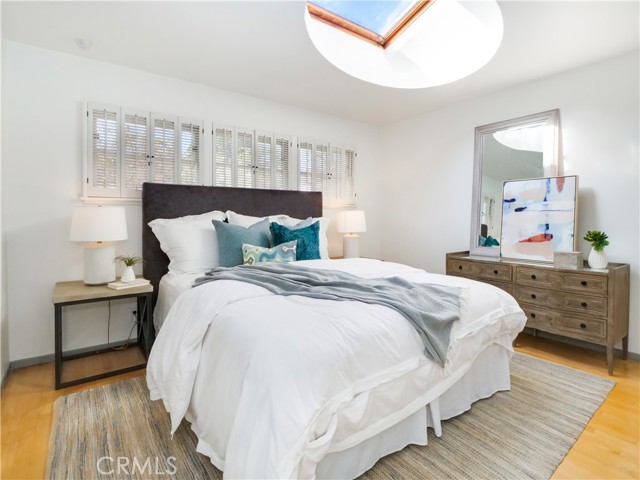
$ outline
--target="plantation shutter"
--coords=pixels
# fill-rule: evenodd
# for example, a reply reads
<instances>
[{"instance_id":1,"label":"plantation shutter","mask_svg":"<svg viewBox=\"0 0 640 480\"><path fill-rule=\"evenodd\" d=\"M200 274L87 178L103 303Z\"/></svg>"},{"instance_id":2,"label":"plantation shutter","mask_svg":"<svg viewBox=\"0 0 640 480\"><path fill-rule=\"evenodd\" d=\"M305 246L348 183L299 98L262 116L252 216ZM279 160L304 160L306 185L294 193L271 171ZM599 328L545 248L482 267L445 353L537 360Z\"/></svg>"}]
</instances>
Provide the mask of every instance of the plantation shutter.
<instances>
[{"instance_id":1,"label":"plantation shutter","mask_svg":"<svg viewBox=\"0 0 640 480\"><path fill-rule=\"evenodd\" d=\"M233 129L219 126L214 128L214 186L224 186L229 187L233 186Z\"/></svg>"},{"instance_id":2,"label":"plantation shutter","mask_svg":"<svg viewBox=\"0 0 640 480\"><path fill-rule=\"evenodd\" d=\"M145 112L140 112L122 109L122 132L121 136L122 152L122 187L121 196L134 198L141 196L142 183L149 180L149 114Z\"/></svg>"},{"instance_id":3,"label":"plantation shutter","mask_svg":"<svg viewBox=\"0 0 640 480\"><path fill-rule=\"evenodd\" d=\"M300 140L298 143L297 160L298 158L298 191L312 191L314 183L313 180L313 143L308 141Z\"/></svg>"},{"instance_id":4,"label":"plantation shutter","mask_svg":"<svg viewBox=\"0 0 640 480\"><path fill-rule=\"evenodd\" d=\"M264 189L268 189L272 188L272 183L273 147L273 135L256 133L256 150L255 163L253 167L254 183L254 188Z\"/></svg>"},{"instance_id":5,"label":"plantation shutter","mask_svg":"<svg viewBox=\"0 0 640 480\"><path fill-rule=\"evenodd\" d=\"M236 132L236 160L235 164L236 170L236 186L242 188L253 188L253 174L254 166L253 162L254 152L253 131L237 129Z\"/></svg>"},{"instance_id":6,"label":"plantation shutter","mask_svg":"<svg viewBox=\"0 0 640 480\"><path fill-rule=\"evenodd\" d=\"M314 145L313 166L313 191L320 191L324 193L323 197L327 198L327 172L329 157L329 148L328 144L322 144L318 143Z\"/></svg>"},{"instance_id":7,"label":"plantation shutter","mask_svg":"<svg viewBox=\"0 0 640 480\"><path fill-rule=\"evenodd\" d=\"M325 201L329 203L337 203L336 201L340 194L340 171L342 167L343 148L331 145L329 151L329 156L326 173L326 177L327 181L325 193Z\"/></svg>"},{"instance_id":8,"label":"plantation shutter","mask_svg":"<svg viewBox=\"0 0 640 480\"><path fill-rule=\"evenodd\" d=\"M201 177L201 172L202 164L201 153L203 149L202 126L202 121L190 121L181 118L179 121L179 134L178 167L178 180L179 184L196 185L202 184Z\"/></svg>"},{"instance_id":9,"label":"plantation shutter","mask_svg":"<svg viewBox=\"0 0 640 480\"><path fill-rule=\"evenodd\" d=\"M336 205L355 205L355 199L353 182L354 166L356 154L354 149L335 145L331 145L327 175L327 188L325 196L325 203Z\"/></svg>"},{"instance_id":10,"label":"plantation shutter","mask_svg":"<svg viewBox=\"0 0 640 480\"><path fill-rule=\"evenodd\" d=\"M290 138L280 137L275 138L274 161L274 176L272 188L283 190L290 190L290 182L291 144L292 146Z\"/></svg>"},{"instance_id":11,"label":"plantation shutter","mask_svg":"<svg viewBox=\"0 0 640 480\"><path fill-rule=\"evenodd\" d=\"M354 173L355 169L355 160L357 156L355 149L351 148L345 148L344 153L344 166L341 179L342 191L342 197L338 199L339 202L346 205L355 205L356 202L354 181L355 177Z\"/></svg>"},{"instance_id":12,"label":"plantation shutter","mask_svg":"<svg viewBox=\"0 0 640 480\"><path fill-rule=\"evenodd\" d=\"M162 117L152 115L151 142L151 181L155 183L175 183L177 175L177 142L176 121L175 117Z\"/></svg>"},{"instance_id":13,"label":"plantation shutter","mask_svg":"<svg viewBox=\"0 0 640 480\"><path fill-rule=\"evenodd\" d=\"M104 197L120 197L120 176L119 125L120 115L119 108L94 104L88 104L88 117L89 127L87 132L89 136L88 140L87 191L88 195Z\"/></svg>"}]
</instances>

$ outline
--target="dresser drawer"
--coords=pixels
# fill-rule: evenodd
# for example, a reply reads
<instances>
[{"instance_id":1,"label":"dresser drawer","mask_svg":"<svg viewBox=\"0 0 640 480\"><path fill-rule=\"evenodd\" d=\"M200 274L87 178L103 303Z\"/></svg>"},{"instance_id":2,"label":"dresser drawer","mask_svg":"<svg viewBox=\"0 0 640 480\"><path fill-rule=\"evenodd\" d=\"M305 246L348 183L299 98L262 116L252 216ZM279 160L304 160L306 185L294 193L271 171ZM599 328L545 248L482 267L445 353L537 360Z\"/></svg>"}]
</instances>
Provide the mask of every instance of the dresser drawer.
<instances>
[{"instance_id":1,"label":"dresser drawer","mask_svg":"<svg viewBox=\"0 0 640 480\"><path fill-rule=\"evenodd\" d=\"M579 292L591 295L607 295L608 291L608 281L606 276L581 274L576 274L552 271L541 268L518 267L516 277L516 282L521 285L538 286L557 289L564 291Z\"/></svg>"},{"instance_id":2,"label":"dresser drawer","mask_svg":"<svg viewBox=\"0 0 640 480\"><path fill-rule=\"evenodd\" d=\"M451 275L455 275L469 277L474 277L479 275L480 267L477 263L469 261L454 259L449 259L447 265L447 274Z\"/></svg>"},{"instance_id":3,"label":"dresser drawer","mask_svg":"<svg viewBox=\"0 0 640 480\"><path fill-rule=\"evenodd\" d=\"M566 293L545 289L528 287L517 285L515 297L518 302L533 304L544 307L556 308L571 312L598 316L607 317L607 299L603 297L592 297L584 295Z\"/></svg>"},{"instance_id":4,"label":"dresser drawer","mask_svg":"<svg viewBox=\"0 0 640 480\"><path fill-rule=\"evenodd\" d=\"M451 275L478 277L482 279L512 282L512 265L486 262L477 262L454 259L450 259L447 264L447 273Z\"/></svg>"},{"instance_id":5,"label":"dresser drawer","mask_svg":"<svg viewBox=\"0 0 640 480\"><path fill-rule=\"evenodd\" d=\"M582 292L589 294L595 294L608 295L608 278L604 275L585 275L564 273L564 279L563 289L567 291Z\"/></svg>"},{"instance_id":6,"label":"dresser drawer","mask_svg":"<svg viewBox=\"0 0 640 480\"><path fill-rule=\"evenodd\" d=\"M607 336L607 322L603 319L573 317L559 312L531 307L524 305L523 310L527 317L527 327L567 336L574 338L588 340L604 340Z\"/></svg>"},{"instance_id":7,"label":"dresser drawer","mask_svg":"<svg viewBox=\"0 0 640 480\"><path fill-rule=\"evenodd\" d=\"M505 264L478 264L478 271L477 275L484 279L491 280L506 281L510 282L512 279L512 266Z\"/></svg>"}]
</instances>

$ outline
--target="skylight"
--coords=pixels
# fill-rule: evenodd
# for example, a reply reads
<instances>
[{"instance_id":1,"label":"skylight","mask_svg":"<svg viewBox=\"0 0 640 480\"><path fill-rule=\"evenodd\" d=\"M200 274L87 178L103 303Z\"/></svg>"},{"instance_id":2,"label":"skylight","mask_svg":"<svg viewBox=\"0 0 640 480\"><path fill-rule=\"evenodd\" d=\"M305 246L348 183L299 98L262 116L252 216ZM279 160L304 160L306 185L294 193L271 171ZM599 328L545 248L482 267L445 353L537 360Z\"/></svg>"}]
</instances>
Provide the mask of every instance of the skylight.
<instances>
[{"instance_id":1,"label":"skylight","mask_svg":"<svg viewBox=\"0 0 640 480\"><path fill-rule=\"evenodd\" d=\"M357 0L313 0L307 2L309 13L319 19L326 22L339 29L344 30L363 39L377 44L385 48L414 20L435 0L387 0L383 1Z\"/></svg>"},{"instance_id":2,"label":"skylight","mask_svg":"<svg viewBox=\"0 0 640 480\"><path fill-rule=\"evenodd\" d=\"M488 63L499 48L503 33L503 20L497 0L310 0L304 10L305 22L310 39L321 54L336 67L357 78L379 85L397 88L424 88L447 84L470 75Z\"/></svg>"}]
</instances>

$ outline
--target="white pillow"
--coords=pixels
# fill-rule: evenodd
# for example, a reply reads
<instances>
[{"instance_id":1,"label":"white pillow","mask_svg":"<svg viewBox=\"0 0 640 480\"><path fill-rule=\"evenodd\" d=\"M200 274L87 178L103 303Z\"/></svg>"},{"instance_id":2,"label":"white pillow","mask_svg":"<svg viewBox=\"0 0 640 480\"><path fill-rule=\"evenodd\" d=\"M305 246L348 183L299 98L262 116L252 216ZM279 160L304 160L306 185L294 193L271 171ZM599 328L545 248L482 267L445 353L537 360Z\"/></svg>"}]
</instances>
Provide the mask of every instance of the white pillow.
<instances>
[{"instance_id":1,"label":"white pillow","mask_svg":"<svg viewBox=\"0 0 640 480\"><path fill-rule=\"evenodd\" d=\"M329 259L327 233L330 220L329 218L321 217L312 218L313 221L320 221L319 236L319 249L321 259ZM244 215L231 211L227 211L226 213L229 224L242 226L246 228L268 217L258 217ZM275 222L290 228L295 226L303 220L294 218L284 214L268 216L270 222Z\"/></svg>"},{"instance_id":2,"label":"white pillow","mask_svg":"<svg viewBox=\"0 0 640 480\"><path fill-rule=\"evenodd\" d=\"M192 273L204 271L219 266L219 260L217 236L211 220L224 221L226 217L223 211L213 211L202 214L186 216L173 219L158 219L151 221L149 225L160 243L161 248L169 258L169 271L175 272Z\"/></svg>"},{"instance_id":3,"label":"white pillow","mask_svg":"<svg viewBox=\"0 0 640 480\"><path fill-rule=\"evenodd\" d=\"M250 216L241 214L228 210L226 213L226 218L228 219L228 223L232 225L241 226L247 228L260 221L266 218L268 218L270 223L273 222L283 224L284 219L291 218L286 215L272 215L268 217L260 217Z\"/></svg>"}]
</instances>

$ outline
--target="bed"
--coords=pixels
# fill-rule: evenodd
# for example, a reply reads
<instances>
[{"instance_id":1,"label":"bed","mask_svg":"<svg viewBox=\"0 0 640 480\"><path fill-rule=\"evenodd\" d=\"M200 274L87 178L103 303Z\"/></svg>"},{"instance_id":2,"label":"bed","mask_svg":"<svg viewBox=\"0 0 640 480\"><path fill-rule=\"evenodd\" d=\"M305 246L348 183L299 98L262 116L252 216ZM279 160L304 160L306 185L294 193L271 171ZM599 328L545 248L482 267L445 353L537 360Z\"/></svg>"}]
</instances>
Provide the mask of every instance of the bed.
<instances>
[{"instance_id":1,"label":"bed","mask_svg":"<svg viewBox=\"0 0 640 480\"><path fill-rule=\"evenodd\" d=\"M509 369L512 342L527 320L513 298L495 287L461 278L432 274L400 264L364 259L299 261L293 268L343 272L365 281L396 277L417 284L459 289L461 297L461 319L452 326L446 361L442 364L426 357L420 336L401 314L384 306L358 302L275 295L260 286L227 280L211 282L192 288L193 280L206 272L168 272L169 259L149 225L150 221L229 210L256 217L280 214L299 219L323 217L321 193L152 184L143 184L143 241L144 273L158 293L155 321L158 335L149 359L147 380L152 400L161 400L171 416L173 430L186 418L198 438L198 451L208 456L227 478L354 478L373 466L378 459L411 444L427 445L427 426L440 436L440 422L469 410L473 402L510 388Z\"/></svg>"}]
</instances>

